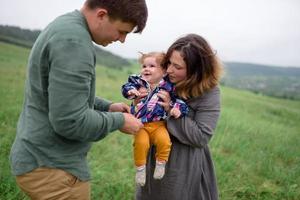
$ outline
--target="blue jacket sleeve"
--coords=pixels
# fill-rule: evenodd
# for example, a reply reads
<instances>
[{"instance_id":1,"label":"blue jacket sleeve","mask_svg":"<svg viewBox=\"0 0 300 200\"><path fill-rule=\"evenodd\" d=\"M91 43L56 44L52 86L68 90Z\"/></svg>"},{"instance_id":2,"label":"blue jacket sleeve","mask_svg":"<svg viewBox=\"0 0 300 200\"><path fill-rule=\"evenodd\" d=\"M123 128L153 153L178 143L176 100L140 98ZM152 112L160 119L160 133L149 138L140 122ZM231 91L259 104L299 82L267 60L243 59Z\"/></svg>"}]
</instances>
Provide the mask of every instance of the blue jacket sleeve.
<instances>
[{"instance_id":1,"label":"blue jacket sleeve","mask_svg":"<svg viewBox=\"0 0 300 200\"><path fill-rule=\"evenodd\" d=\"M128 99L132 99L136 98L134 96L130 96L128 95L128 91L133 90L131 89L135 89L138 90L140 87L140 85L138 81L139 77L140 76L134 75L132 75L128 77L128 82L123 85L122 86L121 90L123 97Z\"/></svg>"},{"instance_id":2,"label":"blue jacket sleeve","mask_svg":"<svg viewBox=\"0 0 300 200\"><path fill-rule=\"evenodd\" d=\"M187 114L189 110L187 104L182 100L177 98L173 104L171 106L172 108L176 108L180 110L181 111L181 115L180 117L187 115Z\"/></svg>"}]
</instances>

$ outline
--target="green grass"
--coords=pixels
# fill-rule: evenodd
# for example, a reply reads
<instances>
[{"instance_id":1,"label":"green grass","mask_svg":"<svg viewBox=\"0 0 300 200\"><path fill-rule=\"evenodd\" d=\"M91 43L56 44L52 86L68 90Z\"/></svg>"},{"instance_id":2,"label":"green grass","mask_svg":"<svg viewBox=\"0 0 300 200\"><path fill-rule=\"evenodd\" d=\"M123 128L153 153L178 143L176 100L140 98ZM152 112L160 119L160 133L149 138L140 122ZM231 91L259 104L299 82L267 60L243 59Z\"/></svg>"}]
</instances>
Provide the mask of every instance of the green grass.
<instances>
[{"instance_id":1,"label":"green grass","mask_svg":"<svg viewBox=\"0 0 300 200\"><path fill-rule=\"evenodd\" d=\"M217 173L218 183L220 194L220 199L225 200L243 199L272 200L300 200L300 149L299 144L300 122L300 101L292 101L272 98L254 94L249 92L222 87L222 111L215 135L210 143ZM27 199L16 186L14 179L10 172L8 157L11 145L15 135L17 119L22 106L24 85L27 58L30 50L11 45L0 43L0 199L6 200ZM92 149L88 156L90 166L92 170L92 199L103 199L107 200L114 199L134 199L134 171L132 159L132 137L116 131L101 141L94 144ZM121 70L116 70L97 66L97 95L115 101L124 101L120 93L120 85L126 81L128 74L139 71L137 66Z\"/></svg>"},{"instance_id":2,"label":"green grass","mask_svg":"<svg viewBox=\"0 0 300 200\"><path fill-rule=\"evenodd\" d=\"M227 88L222 88L222 114L217 128L216 135L211 144L216 163L217 172L221 195L221 199L300 199L299 187L300 179L299 138L300 128L299 124L300 118L300 102L283 100L262 96L258 96L251 93Z\"/></svg>"}]
</instances>

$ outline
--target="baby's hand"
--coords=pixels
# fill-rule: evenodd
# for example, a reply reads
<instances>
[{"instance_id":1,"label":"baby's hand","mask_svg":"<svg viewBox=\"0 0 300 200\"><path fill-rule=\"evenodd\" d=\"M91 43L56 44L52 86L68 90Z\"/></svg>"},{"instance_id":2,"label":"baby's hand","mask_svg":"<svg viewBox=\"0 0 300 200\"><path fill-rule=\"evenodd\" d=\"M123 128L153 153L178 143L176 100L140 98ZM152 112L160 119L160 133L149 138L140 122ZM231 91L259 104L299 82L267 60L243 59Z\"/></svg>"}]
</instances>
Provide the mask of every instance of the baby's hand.
<instances>
[{"instance_id":1,"label":"baby's hand","mask_svg":"<svg viewBox=\"0 0 300 200\"><path fill-rule=\"evenodd\" d=\"M148 90L144 87L140 87L138 91L139 91L139 97L143 98L144 97L148 95Z\"/></svg>"},{"instance_id":2,"label":"baby's hand","mask_svg":"<svg viewBox=\"0 0 300 200\"><path fill-rule=\"evenodd\" d=\"M172 108L170 111L170 115L177 119L178 118L180 117L181 113L181 111L177 108Z\"/></svg>"},{"instance_id":3,"label":"baby's hand","mask_svg":"<svg viewBox=\"0 0 300 200\"><path fill-rule=\"evenodd\" d=\"M138 91L135 89L131 89L133 90L128 91L128 96L130 91L131 92L133 93L130 95L134 96L134 98L133 105L137 105L141 100L143 98L147 96L148 94L148 92L146 88L144 87L140 87Z\"/></svg>"},{"instance_id":4,"label":"baby's hand","mask_svg":"<svg viewBox=\"0 0 300 200\"><path fill-rule=\"evenodd\" d=\"M140 96L140 92L135 89L132 89L128 91L128 96L131 96L136 97Z\"/></svg>"}]
</instances>

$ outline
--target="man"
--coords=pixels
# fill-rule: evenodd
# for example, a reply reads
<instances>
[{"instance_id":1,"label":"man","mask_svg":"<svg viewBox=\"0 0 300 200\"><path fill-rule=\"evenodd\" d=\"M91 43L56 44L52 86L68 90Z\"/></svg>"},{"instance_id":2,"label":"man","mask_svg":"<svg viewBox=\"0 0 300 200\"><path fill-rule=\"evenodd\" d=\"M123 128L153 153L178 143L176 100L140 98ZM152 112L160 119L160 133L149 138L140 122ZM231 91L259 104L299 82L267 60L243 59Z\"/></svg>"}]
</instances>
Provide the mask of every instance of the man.
<instances>
[{"instance_id":1,"label":"man","mask_svg":"<svg viewBox=\"0 0 300 200\"><path fill-rule=\"evenodd\" d=\"M93 42L105 46L116 41L124 42L127 34L133 31L137 33L144 29L147 19L147 8L145 0L86 0L81 10L72 12L59 17L47 26L39 36L33 47L29 58L27 79L23 109L18 122L17 135L11 150L10 159L13 174L16 176L17 183L24 192L32 199L90 199L89 170L87 164L86 157L92 142L98 141L103 138L109 133L118 129L125 133L134 134L142 127L141 122L128 113L129 107L123 103L114 103L95 97L95 56Z\"/></svg>"}]
</instances>

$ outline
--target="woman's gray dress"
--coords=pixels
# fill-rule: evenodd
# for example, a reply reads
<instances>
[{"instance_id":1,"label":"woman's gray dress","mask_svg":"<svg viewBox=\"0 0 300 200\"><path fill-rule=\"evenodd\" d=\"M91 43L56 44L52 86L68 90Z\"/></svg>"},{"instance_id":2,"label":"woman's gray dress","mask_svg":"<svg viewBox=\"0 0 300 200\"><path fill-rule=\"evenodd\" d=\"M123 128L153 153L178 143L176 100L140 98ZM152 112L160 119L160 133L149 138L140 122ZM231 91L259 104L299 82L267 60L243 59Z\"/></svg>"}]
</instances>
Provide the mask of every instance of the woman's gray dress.
<instances>
[{"instance_id":1,"label":"woman's gray dress","mask_svg":"<svg viewBox=\"0 0 300 200\"><path fill-rule=\"evenodd\" d=\"M169 159L166 166L166 173L163 179L159 180L154 180L153 175L155 164L155 147L152 146L147 163L147 168L146 185L142 187L136 187L136 200L218 200L218 193L214 168L208 144L212 136L218 120L220 112L220 91L218 86L199 97L186 101L189 107L189 112L187 116L177 119L171 117L167 119L167 125L172 141L172 147Z\"/></svg>"}]
</instances>

